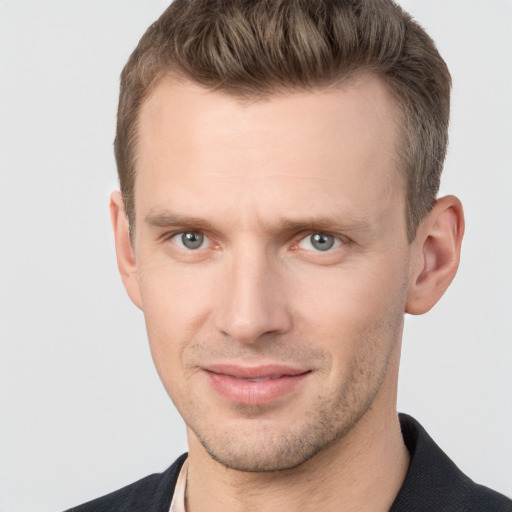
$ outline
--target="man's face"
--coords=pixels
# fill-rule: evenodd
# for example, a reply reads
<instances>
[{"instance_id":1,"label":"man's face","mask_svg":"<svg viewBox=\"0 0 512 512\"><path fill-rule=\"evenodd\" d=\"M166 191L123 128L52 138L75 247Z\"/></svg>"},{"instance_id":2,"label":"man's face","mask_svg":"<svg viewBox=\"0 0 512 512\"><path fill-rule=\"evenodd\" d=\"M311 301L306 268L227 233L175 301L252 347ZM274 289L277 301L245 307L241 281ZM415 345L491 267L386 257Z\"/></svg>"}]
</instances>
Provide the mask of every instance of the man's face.
<instances>
[{"instance_id":1,"label":"man's face","mask_svg":"<svg viewBox=\"0 0 512 512\"><path fill-rule=\"evenodd\" d=\"M165 80L158 85L141 110L135 198L136 302L144 311L153 358L163 383L188 426L190 451L202 445L212 457L230 468L253 471L293 468L344 437L369 410L394 407L395 363L398 357L409 268L402 185L396 163L396 109L380 80L368 75L344 87L314 92L292 92L244 104L222 93L205 90L194 84Z\"/></svg>"}]
</instances>

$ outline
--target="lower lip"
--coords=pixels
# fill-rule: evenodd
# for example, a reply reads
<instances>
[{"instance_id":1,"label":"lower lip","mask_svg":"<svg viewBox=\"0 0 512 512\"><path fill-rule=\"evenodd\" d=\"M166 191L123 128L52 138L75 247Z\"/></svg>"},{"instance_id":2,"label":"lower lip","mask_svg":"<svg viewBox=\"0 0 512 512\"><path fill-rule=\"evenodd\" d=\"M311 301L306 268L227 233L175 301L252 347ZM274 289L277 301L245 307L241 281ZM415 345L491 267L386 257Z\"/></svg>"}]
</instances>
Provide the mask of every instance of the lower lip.
<instances>
[{"instance_id":1,"label":"lower lip","mask_svg":"<svg viewBox=\"0 0 512 512\"><path fill-rule=\"evenodd\" d=\"M218 393L232 402L239 404L254 406L259 406L266 405L276 400L293 391L307 376L309 372L297 375L289 376L283 376L276 379L271 379L263 381L251 381L222 374L218 374L206 371L206 374L212 386Z\"/></svg>"}]
</instances>

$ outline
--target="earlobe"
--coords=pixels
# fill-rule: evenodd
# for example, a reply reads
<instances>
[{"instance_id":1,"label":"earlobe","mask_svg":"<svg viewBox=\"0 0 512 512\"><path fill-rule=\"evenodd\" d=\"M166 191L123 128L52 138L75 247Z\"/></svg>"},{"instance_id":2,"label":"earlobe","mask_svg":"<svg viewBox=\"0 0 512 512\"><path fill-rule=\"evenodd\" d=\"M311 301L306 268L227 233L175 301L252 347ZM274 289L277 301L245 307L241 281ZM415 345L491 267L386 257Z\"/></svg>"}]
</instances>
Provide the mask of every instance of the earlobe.
<instances>
[{"instance_id":1,"label":"earlobe","mask_svg":"<svg viewBox=\"0 0 512 512\"><path fill-rule=\"evenodd\" d=\"M426 313L437 303L452 281L457 271L460 259L461 244L464 232L464 216L461 202L455 196L447 196L437 200L432 210L426 217L419 228L413 246L412 266L406 305L406 312L414 315Z\"/></svg>"},{"instance_id":2,"label":"earlobe","mask_svg":"<svg viewBox=\"0 0 512 512\"><path fill-rule=\"evenodd\" d=\"M134 304L140 309L142 309L135 256L130 233L129 223L124 208L124 203L121 192L115 191L111 194L110 203L110 213L112 225L114 233L117 262L122 281L129 296Z\"/></svg>"}]
</instances>

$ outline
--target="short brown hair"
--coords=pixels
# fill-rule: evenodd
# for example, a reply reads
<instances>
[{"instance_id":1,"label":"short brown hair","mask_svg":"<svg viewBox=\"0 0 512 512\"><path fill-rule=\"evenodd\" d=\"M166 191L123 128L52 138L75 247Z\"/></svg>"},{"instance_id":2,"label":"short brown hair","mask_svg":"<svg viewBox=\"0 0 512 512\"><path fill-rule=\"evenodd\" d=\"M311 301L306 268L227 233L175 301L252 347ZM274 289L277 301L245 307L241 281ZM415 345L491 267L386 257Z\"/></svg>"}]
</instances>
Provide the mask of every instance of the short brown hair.
<instances>
[{"instance_id":1,"label":"short brown hair","mask_svg":"<svg viewBox=\"0 0 512 512\"><path fill-rule=\"evenodd\" d=\"M448 69L430 37L414 20L391 0L175 0L155 23L150 26L129 59L122 73L115 143L115 152L121 188L130 225L134 223L134 187L136 166L138 117L141 106L157 82L165 75L172 73L208 88L220 90L239 97L257 97L281 90L311 90L332 85L358 71L371 71L385 82L400 108L401 135L399 161L405 175L407 234L410 242L414 239L418 225L435 203L447 146L451 81Z\"/></svg>"}]
</instances>

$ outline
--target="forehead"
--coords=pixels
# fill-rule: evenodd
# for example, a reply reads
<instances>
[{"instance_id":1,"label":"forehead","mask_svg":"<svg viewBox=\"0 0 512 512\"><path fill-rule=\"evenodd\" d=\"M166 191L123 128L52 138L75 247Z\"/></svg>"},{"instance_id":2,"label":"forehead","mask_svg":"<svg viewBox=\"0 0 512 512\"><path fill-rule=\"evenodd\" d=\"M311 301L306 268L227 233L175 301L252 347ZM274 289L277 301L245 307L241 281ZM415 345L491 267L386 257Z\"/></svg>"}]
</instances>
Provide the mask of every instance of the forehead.
<instances>
[{"instance_id":1,"label":"forehead","mask_svg":"<svg viewBox=\"0 0 512 512\"><path fill-rule=\"evenodd\" d=\"M318 216L328 213L319 210L338 207L361 216L378 216L378 203L401 200L401 179L397 163L397 108L383 83L373 75L363 75L341 86L309 92L299 91L276 94L253 101L242 101L219 91L211 91L192 83L166 79L158 84L141 109L135 194L136 211L147 213L160 209L193 208L196 215L213 214L205 210L215 205L227 214L255 209L260 216L275 211L275 202L290 213L313 208Z\"/></svg>"}]
</instances>

